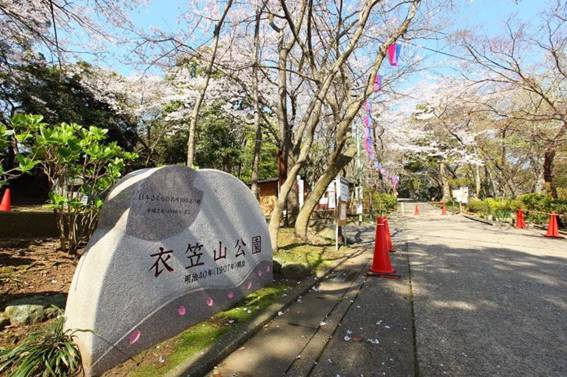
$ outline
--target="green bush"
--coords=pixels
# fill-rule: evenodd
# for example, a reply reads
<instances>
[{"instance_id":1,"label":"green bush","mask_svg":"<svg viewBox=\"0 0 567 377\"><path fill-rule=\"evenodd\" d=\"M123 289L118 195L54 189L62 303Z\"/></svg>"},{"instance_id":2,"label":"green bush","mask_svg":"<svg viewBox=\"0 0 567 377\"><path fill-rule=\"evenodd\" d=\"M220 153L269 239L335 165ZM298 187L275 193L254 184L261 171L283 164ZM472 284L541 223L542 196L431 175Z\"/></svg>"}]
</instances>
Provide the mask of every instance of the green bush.
<instances>
[{"instance_id":1,"label":"green bush","mask_svg":"<svg viewBox=\"0 0 567 377\"><path fill-rule=\"evenodd\" d=\"M518 207L518 203L516 200L503 198L489 198L482 200L472 198L467 205L467 209L471 212L476 213L484 217L491 215L497 219L507 219L511 217Z\"/></svg>"},{"instance_id":2,"label":"green bush","mask_svg":"<svg viewBox=\"0 0 567 377\"><path fill-rule=\"evenodd\" d=\"M491 215L500 220L516 216L515 213L520 208L524 210L527 221L537 223L546 223L549 217L549 213L553 211L563 216L567 214L567 200L554 199L544 194L529 193L520 196L516 199L496 198L488 198L483 200L475 199L470 200L467 207L470 212L476 213L484 217Z\"/></svg>"},{"instance_id":3,"label":"green bush","mask_svg":"<svg viewBox=\"0 0 567 377\"><path fill-rule=\"evenodd\" d=\"M484 201L479 199L473 198L471 198L468 203L467 207L470 212L481 214L487 214L488 212L488 208Z\"/></svg>"},{"instance_id":4,"label":"green bush","mask_svg":"<svg viewBox=\"0 0 567 377\"><path fill-rule=\"evenodd\" d=\"M13 349L5 350L0 348L0 374L7 373L13 377L28 377L32 376L53 377L73 376L79 374L82 370L80 353L78 347L73 341L75 331L64 330L63 325L64 319L61 317L54 321L51 327L32 333Z\"/></svg>"},{"instance_id":5,"label":"green bush","mask_svg":"<svg viewBox=\"0 0 567 377\"><path fill-rule=\"evenodd\" d=\"M136 154L124 151L116 142L109 142L107 138L108 130L92 126L87 129L75 123L63 123L52 125L44 123L42 115L30 115L18 114L11 118L11 125L16 132L16 138L29 152L29 156L18 155L21 171L26 172L37 167L47 176L50 186L50 203L56 214L60 237L61 248L71 254L75 254L77 250L88 238L95 228L97 216L107 192L120 177L126 163L136 158Z\"/></svg>"},{"instance_id":6,"label":"green bush","mask_svg":"<svg viewBox=\"0 0 567 377\"><path fill-rule=\"evenodd\" d=\"M371 196L373 209L376 212L380 214L386 214L395 211L397 208L397 198L395 195L386 193L372 192Z\"/></svg>"}]
</instances>

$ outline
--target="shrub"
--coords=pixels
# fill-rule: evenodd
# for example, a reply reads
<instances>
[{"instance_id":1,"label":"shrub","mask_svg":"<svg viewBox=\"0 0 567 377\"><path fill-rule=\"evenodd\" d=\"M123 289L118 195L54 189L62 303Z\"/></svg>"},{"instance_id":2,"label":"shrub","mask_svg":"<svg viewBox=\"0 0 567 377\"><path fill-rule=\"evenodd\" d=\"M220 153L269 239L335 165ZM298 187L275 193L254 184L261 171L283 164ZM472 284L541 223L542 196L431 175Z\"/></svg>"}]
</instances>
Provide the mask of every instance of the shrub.
<instances>
[{"instance_id":1,"label":"shrub","mask_svg":"<svg viewBox=\"0 0 567 377\"><path fill-rule=\"evenodd\" d=\"M389 213L395 211L397 208L397 198L395 195L386 193L372 192L371 196L372 200L372 204L374 211L379 212L377 213L384 214Z\"/></svg>"},{"instance_id":2,"label":"shrub","mask_svg":"<svg viewBox=\"0 0 567 377\"><path fill-rule=\"evenodd\" d=\"M31 376L54 377L73 376L79 374L82 370L80 353L77 345L73 342L73 338L76 331L64 330L63 325L64 320L62 316L54 321L51 327L32 333L13 349L9 350L4 350L0 349L0 373L9 373L13 377L27 377Z\"/></svg>"},{"instance_id":3,"label":"shrub","mask_svg":"<svg viewBox=\"0 0 567 377\"><path fill-rule=\"evenodd\" d=\"M487 212L487 206L486 206L484 201L479 199L473 198L471 198L468 203L467 207L470 212L482 214L486 214Z\"/></svg>"},{"instance_id":4,"label":"shrub","mask_svg":"<svg viewBox=\"0 0 567 377\"><path fill-rule=\"evenodd\" d=\"M546 223L549 217L549 213L553 211L559 214L567 215L567 200L553 199L545 194L530 193L519 196L517 199L495 198L488 198L483 200L475 199L471 199L467 207L469 211L485 216L491 215L498 219L503 219L513 217L517 209L522 208L526 213L526 220L536 223Z\"/></svg>"},{"instance_id":5,"label":"shrub","mask_svg":"<svg viewBox=\"0 0 567 377\"><path fill-rule=\"evenodd\" d=\"M126 162L137 157L134 153L126 152L114 142L107 143L107 130L96 127L85 128L77 124L62 123L51 126L43 122L43 117L39 115L19 115L13 117L11 121L13 128L18 132L17 141L25 146L33 157L21 161L27 163L28 171L35 166L39 167L49 180L50 186L50 203L56 214L60 236L61 248L74 255L80 246L90 235L94 229L97 216L107 192L119 178Z\"/></svg>"}]
</instances>

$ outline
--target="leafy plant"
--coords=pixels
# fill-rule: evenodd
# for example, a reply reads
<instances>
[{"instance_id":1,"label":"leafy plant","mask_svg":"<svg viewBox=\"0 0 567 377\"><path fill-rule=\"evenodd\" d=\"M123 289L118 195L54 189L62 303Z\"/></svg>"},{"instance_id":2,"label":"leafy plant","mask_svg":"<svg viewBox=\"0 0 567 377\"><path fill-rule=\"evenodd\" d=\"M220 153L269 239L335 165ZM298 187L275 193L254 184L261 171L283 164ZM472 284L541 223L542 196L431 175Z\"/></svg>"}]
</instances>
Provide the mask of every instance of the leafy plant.
<instances>
[{"instance_id":1,"label":"leafy plant","mask_svg":"<svg viewBox=\"0 0 567 377\"><path fill-rule=\"evenodd\" d=\"M379 213L384 214L392 212L396 210L397 206L397 198L395 195L386 193L373 192L371 196L372 200L373 209Z\"/></svg>"},{"instance_id":2,"label":"leafy plant","mask_svg":"<svg viewBox=\"0 0 567 377\"><path fill-rule=\"evenodd\" d=\"M28 377L32 376L53 377L73 376L79 374L82 370L80 353L78 347L73 340L74 334L78 331L64 330L64 318L60 317L53 322L52 326L46 329L32 333L13 349L5 350L0 349L0 373L9 373L13 377Z\"/></svg>"},{"instance_id":3,"label":"leafy plant","mask_svg":"<svg viewBox=\"0 0 567 377\"><path fill-rule=\"evenodd\" d=\"M3 155L9 146L16 144L16 142L26 136L24 135L17 134L14 129L10 129L4 124L0 123L0 187L8 182L8 180L15 178L20 175L31 172L36 164L33 155L25 154L16 154L16 164L6 170L4 168L4 160Z\"/></svg>"},{"instance_id":4,"label":"leafy plant","mask_svg":"<svg viewBox=\"0 0 567 377\"><path fill-rule=\"evenodd\" d=\"M90 235L94 229L97 216L107 192L120 177L126 162L137 157L134 153L125 152L116 142L107 142L107 134L108 130L92 126L87 129L75 123L62 123L52 126L44 123L42 115L26 115L20 114L13 117L11 121L14 129L18 131L17 141L27 148L33 158L23 156L19 163L29 169L38 166L48 178L51 187L50 196L51 205L57 216L61 248L73 254Z\"/></svg>"},{"instance_id":5,"label":"leafy plant","mask_svg":"<svg viewBox=\"0 0 567 377\"><path fill-rule=\"evenodd\" d=\"M567 215L567 200L554 199L544 194L533 193L529 193L520 196L516 199L498 198L488 198L483 200L475 199L470 200L467 207L469 211L485 216L491 215L498 219L506 219L514 216L515 211L521 208L525 211L526 220L537 223L546 223L549 217L549 213L554 211L561 216Z\"/></svg>"}]
</instances>

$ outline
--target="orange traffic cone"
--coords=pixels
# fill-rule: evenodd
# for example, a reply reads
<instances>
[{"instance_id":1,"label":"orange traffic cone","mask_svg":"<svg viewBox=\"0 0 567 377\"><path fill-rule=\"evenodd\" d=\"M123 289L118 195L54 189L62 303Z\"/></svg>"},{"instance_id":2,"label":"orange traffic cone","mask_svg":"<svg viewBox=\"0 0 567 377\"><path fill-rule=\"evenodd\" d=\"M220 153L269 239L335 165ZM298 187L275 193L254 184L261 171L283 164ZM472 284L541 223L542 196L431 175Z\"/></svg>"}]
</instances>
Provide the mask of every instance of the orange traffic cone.
<instances>
[{"instance_id":1,"label":"orange traffic cone","mask_svg":"<svg viewBox=\"0 0 567 377\"><path fill-rule=\"evenodd\" d=\"M368 273L369 276L381 277L394 279L398 279L400 276L396 272L392 266L391 263L388 250L388 245L386 239L386 230L385 225L378 217L376 228L376 236L373 261L369 272Z\"/></svg>"},{"instance_id":2,"label":"orange traffic cone","mask_svg":"<svg viewBox=\"0 0 567 377\"><path fill-rule=\"evenodd\" d=\"M419 206L417 205L416 204L415 209L414 215L418 216L420 213Z\"/></svg>"},{"instance_id":3,"label":"orange traffic cone","mask_svg":"<svg viewBox=\"0 0 567 377\"><path fill-rule=\"evenodd\" d=\"M8 186L5 191L1 201L0 204L0 212L11 212L11 190Z\"/></svg>"},{"instance_id":4,"label":"orange traffic cone","mask_svg":"<svg viewBox=\"0 0 567 377\"><path fill-rule=\"evenodd\" d=\"M548 226L547 234L545 235L546 237L555 238L560 238L559 236L558 227L558 223L557 219L558 215L554 212L550 213L550 218Z\"/></svg>"},{"instance_id":5,"label":"orange traffic cone","mask_svg":"<svg viewBox=\"0 0 567 377\"><path fill-rule=\"evenodd\" d=\"M393 244L389 227L388 219L385 217L383 217L383 222L385 226L385 230L386 242L388 247L388 251L390 252L394 252Z\"/></svg>"},{"instance_id":6,"label":"orange traffic cone","mask_svg":"<svg viewBox=\"0 0 567 377\"><path fill-rule=\"evenodd\" d=\"M444 202L440 203L442 204L441 209L441 215L447 215L445 203Z\"/></svg>"},{"instance_id":7,"label":"orange traffic cone","mask_svg":"<svg viewBox=\"0 0 567 377\"><path fill-rule=\"evenodd\" d=\"M519 229L525 229L524 214L522 209L518 209L517 212L517 216L516 223L515 227Z\"/></svg>"}]
</instances>

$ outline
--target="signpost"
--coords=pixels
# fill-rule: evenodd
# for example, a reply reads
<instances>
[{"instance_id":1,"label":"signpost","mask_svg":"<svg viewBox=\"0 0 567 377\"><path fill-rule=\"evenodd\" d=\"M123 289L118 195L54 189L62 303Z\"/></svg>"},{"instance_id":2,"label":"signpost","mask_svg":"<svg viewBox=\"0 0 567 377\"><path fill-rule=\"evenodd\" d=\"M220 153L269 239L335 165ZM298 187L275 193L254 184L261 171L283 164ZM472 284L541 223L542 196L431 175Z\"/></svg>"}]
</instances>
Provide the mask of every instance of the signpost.
<instances>
[{"instance_id":1,"label":"signpost","mask_svg":"<svg viewBox=\"0 0 567 377\"><path fill-rule=\"evenodd\" d=\"M452 191L452 195L454 200L459 203L459 207L461 213L462 211L462 204L466 204L468 203L469 193L469 188L465 186L462 186L458 189L456 189Z\"/></svg>"},{"instance_id":2,"label":"signpost","mask_svg":"<svg viewBox=\"0 0 567 377\"><path fill-rule=\"evenodd\" d=\"M347 223L348 203L350 198L349 185L348 181L344 178L338 175L333 185L336 187L336 202L338 203L337 207L336 216L336 233L335 231L336 239L336 250L340 249L339 248L339 238L343 235L342 228ZM346 237L343 236L345 243L346 245Z\"/></svg>"}]
</instances>

